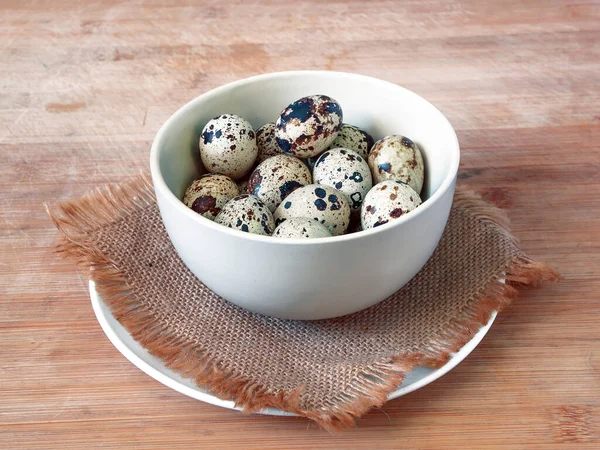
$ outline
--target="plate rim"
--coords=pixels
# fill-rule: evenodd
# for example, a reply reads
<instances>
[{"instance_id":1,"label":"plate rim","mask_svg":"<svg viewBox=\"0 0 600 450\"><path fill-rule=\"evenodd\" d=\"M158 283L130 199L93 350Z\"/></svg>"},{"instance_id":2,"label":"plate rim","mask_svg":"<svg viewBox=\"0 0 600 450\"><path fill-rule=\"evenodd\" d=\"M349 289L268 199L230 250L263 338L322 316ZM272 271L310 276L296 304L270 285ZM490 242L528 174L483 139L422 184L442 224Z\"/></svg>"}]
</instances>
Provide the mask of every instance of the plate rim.
<instances>
[{"instance_id":1,"label":"plate rim","mask_svg":"<svg viewBox=\"0 0 600 450\"><path fill-rule=\"evenodd\" d=\"M112 344L126 359L143 372L160 383L182 394L200 401L228 409L241 411L243 409L236 406L234 401L221 399L199 387L192 388L175 379L169 374L155 368L135 353L119 336L119 331L114 329L108 320L107 313L114 320L110 309L103 301L95 288L94 280L89 280L89 289L92 307L101 328ZM433 382L448 373L464 360L478 345L483 339L491 327L497 315L497 311L494 311L489 320L459 351L455 352L445 364L422 378L404 387L399 387L388 395L387 402L417 390ZM295 416L295 414L287 412L274 408L268 408L257 412L260 414L280 416ZM168 368L157 358L149 354L151 358L158 360L164 371L174 372ZM131 337L128 331L115 320L120 328ZM134 340L135 344L145 352L148 351Z\"/></svg>"}]
</instances>

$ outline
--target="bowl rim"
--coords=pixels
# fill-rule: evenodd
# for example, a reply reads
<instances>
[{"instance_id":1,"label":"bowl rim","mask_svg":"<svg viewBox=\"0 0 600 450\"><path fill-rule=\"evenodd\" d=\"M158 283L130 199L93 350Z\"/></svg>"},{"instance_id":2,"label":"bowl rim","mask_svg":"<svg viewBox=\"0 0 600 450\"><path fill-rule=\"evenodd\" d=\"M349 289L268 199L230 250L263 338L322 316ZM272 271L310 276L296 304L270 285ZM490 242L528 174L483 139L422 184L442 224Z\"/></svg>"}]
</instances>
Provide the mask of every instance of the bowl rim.
<instances>
[{"instance_id":1,"label":"bowl rim","mask_svg":"<svg viewBox=\"0 0 600 450\"><path fill-rule=\"evenodd\" d=\"M405 222L413 220L430 208L451 188L457 175L460 159L460 147L454 128L442 112L429 101L412 91L397 84L374 77L354 73L320 70L296 70L275 72L257 75L231 82L212 89L191 100L174 112L159 129L152 143L150 154L150 163L151 175L155 189L160 190L169 202L173 203L176 209L197 223L237 238L241 238L273 245L317 245L334 244L377 234L401 226ZM233 88L271 79L286 77L293 77L298 75L325 76L329 77L333 76L350 79L361 80L367 80L372 83L380 84L402 90L410 96L414 96L430 105L437 112L450 128L452 135L451 149L454 153L451 157L450 167L442 183L434 193L416 209L388 223L378 227L353 233L321 239L314 239L292 238L279 239L268 236L248 233L219 225L188 208L168 187L159 168L159 148L166 130L196 105L206 99L217 96Z\"/></svg>"}]
</instances>

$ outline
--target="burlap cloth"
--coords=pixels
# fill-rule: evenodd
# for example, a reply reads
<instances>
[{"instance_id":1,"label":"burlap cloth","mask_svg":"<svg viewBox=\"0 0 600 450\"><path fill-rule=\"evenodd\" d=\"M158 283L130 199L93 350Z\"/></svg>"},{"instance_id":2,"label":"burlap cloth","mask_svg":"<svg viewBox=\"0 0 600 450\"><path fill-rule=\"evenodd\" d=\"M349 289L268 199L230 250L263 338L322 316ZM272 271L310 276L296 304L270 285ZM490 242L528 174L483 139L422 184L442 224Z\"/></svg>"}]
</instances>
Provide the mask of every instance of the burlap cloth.
<instances>
[{"instance_id":1,"label":"burlap cloth","mask_svg":"<svg viewBox=\"0 0 600 450\"><path fill-rule=\"evenodd\" d=\"M58 250L78 263L97 284L97 289L117 319L142 345L172 368L223 399L232 399L249 412L272 406L308 417L331 430L351 425L372 407L381 405L415 365L441 366L488 321L492 312L500 310L515 298L518 286L536 285L543 279L557 279L557 274L542 263L535 263L521 252L507 227L503 213L470 193L457 190L447 227L435 253L418 275L403 288L386 300L364 311L340 318L313 322L281 320L252 313L228 303L205 287L182 263L171 244L161 221L151 185L145 175L123 184L101 188L77 200L59 205L50 214L62 234Z\"/></svg>"}]
</instances>

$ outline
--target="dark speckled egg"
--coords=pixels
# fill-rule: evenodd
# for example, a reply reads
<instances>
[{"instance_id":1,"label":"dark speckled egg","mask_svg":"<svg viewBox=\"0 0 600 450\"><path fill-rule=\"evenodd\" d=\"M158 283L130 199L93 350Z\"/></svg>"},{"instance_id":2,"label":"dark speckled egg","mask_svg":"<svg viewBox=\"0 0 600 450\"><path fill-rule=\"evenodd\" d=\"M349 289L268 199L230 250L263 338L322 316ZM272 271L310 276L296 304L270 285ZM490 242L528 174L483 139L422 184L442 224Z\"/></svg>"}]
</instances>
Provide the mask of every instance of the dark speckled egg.
<instances>
[{"instance_id":1,"label":"dark speckled egg","mask_svg":"<svg viewBox=\"0 0 600 450\"><path fill-rule=\"evenodd\" d=\"M263 202L251 195L247 194L241 194L230 200L222 209L215 219L216 223L227 227L254 234L265 235L271 235L275 227L274 219L272 214Z\"/></svg>"},{"instance_id":2,"label":"dark speckled egg","mask_svg":"<svg viewBox=\"0 0 600 450\"><path fill-rule=\"evenodd\" d=\"M317 155L329 147L335 139L342 125L343 115L341 107L337 101L325 95L314 95L299 99L283 110L276 123L275 132L275 138L282 151L300 158L305 158Z\"/></svg>"},{"instance_id":3,"label":"dark speckled egg","mask_svg":"<svg viewBox=\"0 0 600 450\"><path fill-rule=\"evenodd\" d=\"M270 122L259 128L256 132L256 138L258 149L258 154L256 162L258 164L271 157L281 154L282 152L275 138L275 122Z\"/></svg>"},{"instance_id":4,"label":"dark speckled egg","mask_svg":"<svg viewBox=\"0 0 600 450\"><path fill-rule=\"evenodd\" d=\"M420 194L424 180L424 163L422 155L419 148L413 141L406 137L398 135L384 137L375 143L368 157L368 163L373 175L375 184L385 180L396 180L401 181L407 184Z\"/></svg>"},{"instance_id":5,"label":"dark speckled egg","mask_svg":"<svg viewBox=\"0 0 600 450\"><path fill-rule=\"evenodd\" d=\"M223 114L210 120L203 129L199 142L200 155L204 165L209 172L226 175L236 180L243 178L254 165L258 152L255 133L250 123L241 117L230 114Z\"/></svg>"},{"instance_id":6,"label":"dark speckled egg","mask_svg":"<svg viewBox=\"0 0 600 450\"><path fill-rule=\"evenodd\" d=\"M315 184L311 184L297 189L288 196L279 206L275 211L274 216L277 225L290 218L295 217L308 217L322 224L335 236L344 234L349 225L350 217L350 208L344 194L337 190L329 186Z\"/></svg>"},{"instance_id":7,"label":"dark speckled egg","mask_svg":"<svg viewBox=\"0 0 600 450\"><path fill-rule=\"evenodd\" d=\"M347 124L343 124L336 138L333 142L330 148L344 148L352 150L359 154L362 157L366 159L374 144L374 139L369 133L353 125Z\"/></svg>"},{"instance_id":8,"label":"dark speckled egg","mask_svg":"<svg viewBox=\"0 0 600 450\"><path fill-rule=\"evenodd\" d=\"M338 148L343 148L355 151L357 153L366 160L371 149L374 143L372 136L368 133L355 126L348 124L343 124L334 141L329 147L329 149ZM320 154L315 156L307 158L304 160L308 167L312 171L317 160Z\"/></svg>"},{"instance_id":9,"label":"dark speckled egg","mask_svg":"<svg viewBox=\"0 0 600 450\"><path fill-rule=\"evenodd\" d=\"M345 148L338 148L328 150L321 154L315 165L313 170L314 182L318 184L323 184L333 187L343 193L346 197L353 211L359 210L366 195L372 186L372 176L367 161L356 152Z\"/></svg>"},{"instance_id":10,"label":"dark speckled egg","mask_svg":"<svg viewBox=\"0 0 600 450\"><path fill-rule=\"evenodd\" d=\"M332 235L326 227L320 223L310 218L295 217L285 220L282 224L278 225L273 234L273 237L284 238L318 238L331 237Z\"/></svg>"},{"instance_id":11,"label":"dark speckled egg","mask_svg":"<svg viewBox=\"0 0 600 450\"><path fill-rule=\"evenodd\" d=\"M312 183L312 176L309 170L303 162L297 158L287 155L279 154L264 161L255 168L250 177L248 185L248 192L258 198L266 204L269 210L273 212L282 201L297 188Z\"/></svg>"},{"instance_id":12,"label":"dark speckled egg","mask_svg":"<svg viewBox=\"0 0 600 450\"><path fill-rule=\"evenodd\" d=\"M225 204L234 197L239 194L238 187L235 182L225 175L207 174L193 181L184 194L183 202L194 211L211 220L215 218Z\"/></svg>"},{"instance_id":13,"label":"dark speckled egg","mask_svg":"<svg viewBox=\"0 0 600 450\"><path fill-rule=\"evenodd\" d=\"M389 180L380 182L371 189L366 196L361 211L361 224L363 230L377 227L399 218L417 208L422 203L418 193L408 185L402 182L393 180Z\"/></svg>"}]
</instances>

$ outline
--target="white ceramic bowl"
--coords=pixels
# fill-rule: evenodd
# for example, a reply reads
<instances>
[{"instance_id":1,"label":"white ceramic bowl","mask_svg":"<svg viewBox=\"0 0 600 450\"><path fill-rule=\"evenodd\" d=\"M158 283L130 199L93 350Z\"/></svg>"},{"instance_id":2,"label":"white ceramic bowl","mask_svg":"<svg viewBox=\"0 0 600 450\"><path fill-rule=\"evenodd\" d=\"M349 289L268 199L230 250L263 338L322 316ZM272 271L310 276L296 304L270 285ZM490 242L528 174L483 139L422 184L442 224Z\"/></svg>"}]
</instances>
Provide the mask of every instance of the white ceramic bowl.
<instances>
[{"instance_id":1,"label":"white ceramic bowl","mask_svg":"<svg viewBox=\"0 0 600 450\"><path fill-rule=\"evenodd\" d=\"M152 178L162 219L173 245L185 264L205 285L230 302L256 312L288 319L321 319L349 314L378 303L406 284L422 268L436 247L446 224L452 202L459 162L459 145L453 128L441 112L417 94L394 84L373 78L354 74L322 71L295 71L262 75L242 80L211 90L188 103L171 116L161 128L153 142L150 159ZM201 130L209 119L223 113L233 113L248 119L256 129L267 122L274 121L287 105L297 99L312 94L327 94L341 103L345 122L367 129L376 140L388 134L404 134L420 146L424 156L426 175L422 194L425 203L411 213L374 229L337 237L318 239L280 239L249 234L219 225L195 213L180 201L186 188L203 169L199 161L198 143Z\"/></svg>"}]
</instances>

